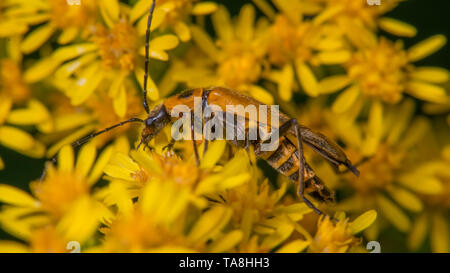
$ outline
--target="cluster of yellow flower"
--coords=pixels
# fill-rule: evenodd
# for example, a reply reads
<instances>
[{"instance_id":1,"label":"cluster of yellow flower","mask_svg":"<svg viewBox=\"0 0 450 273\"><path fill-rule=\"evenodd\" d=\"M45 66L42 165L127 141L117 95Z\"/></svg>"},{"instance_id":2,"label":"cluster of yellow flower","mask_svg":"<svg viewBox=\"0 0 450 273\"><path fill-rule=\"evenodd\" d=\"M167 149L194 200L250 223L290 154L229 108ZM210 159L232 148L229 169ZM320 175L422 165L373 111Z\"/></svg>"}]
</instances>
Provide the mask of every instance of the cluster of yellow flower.
<instances>
[{"instance_id":1,"label":"cluster of yellow flower","mask_svg":"<svg viewBox=\"0 0 450 273\"><path fill-rule=\"evenodd\" d=\"M413 64L438 50L446 44L446 36L435 35L405 50L401 40L393 41L379 35L380 30L402 37L414 37L417 31L413 26L383 15L398 5L400 0L381 1L381 5L370 5L364 0L258 0L243 4L238 16L230 16L227 7L212 1L182 0L157 0L151 28L149 98L155 105L181 88L221 85L248 94L266 104L279 104L286 113L342 144L352 161L370 158L360 165L361 177L339 175L310 151L305 151L308 160L325 182L340 194L336 206L326 208L338 221L318 216L297 199L287 178L280 176L269 182L251 153L232 149L223 141L212 142L200 165L195 164L193 147L186 142L176 142L176 154L162 151L170 139L170 128L152 141L153 151L135 150L137 130L124 126L95 138L81 148L76 159L69 144L92 131L99 130L131 117L145 117L141 96L144 74L145 37L150 0L79 0L7 0L0 3L0 144L27 156L38 158L58 156L57 166L48 163L45 179L30 182L31 194L7 184L0 184L0 228L22 241L0 240L0 252L67 252L68 241L79 241L83 252L333 252L366 251L361 238L383 242L383 231L393 228L407 235L406 244L411 251L422 247L428 234L432 252L448 252L450 247L449 229L450 197L450 98L448 94L448 70L437 67L418 67ZM295 102L293 94L303 94L303 103ZM8 167L8 160L0 158L0 170Z\"/></svg>"}]
</instances>

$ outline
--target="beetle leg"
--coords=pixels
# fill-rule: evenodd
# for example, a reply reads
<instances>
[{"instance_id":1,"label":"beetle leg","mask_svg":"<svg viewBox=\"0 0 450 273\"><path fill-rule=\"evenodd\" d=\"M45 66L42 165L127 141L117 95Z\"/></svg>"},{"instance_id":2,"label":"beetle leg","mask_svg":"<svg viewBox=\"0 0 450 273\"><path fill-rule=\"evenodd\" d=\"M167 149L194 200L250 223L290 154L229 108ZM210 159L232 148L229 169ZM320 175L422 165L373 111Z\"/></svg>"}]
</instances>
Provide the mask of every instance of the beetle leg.
<instances>
[{"instance_id":1,"label":"beetle leg","mask_svg":"<svg viewBox=\"0 0 450 273\"><path fill-rule=\"evenodd\" d=\"M173 147L175 143L175 139L172 138L170 142L165 146L161 149L164 151L167 150L168 152L172 151Z\"/></svg>"},{"instance_id":2,"label":"beetle leg","mask_svg":"<svg viewBox=\"0 0 450 273\"><path fill-rule=\"evenodd\" d=\"M193 145L194 152L196 160L197 167L198 166L200 165L199 155L198 153L197 144L195 139L194 126L194 112L191 112L191 134Z\"/></svg>"},{"instance_id":3,"label":"beetle leg","mask_svg":"<svg viewBox=\"0 0 450 273\"><path fill-rule=\"evenodd\" d=\"M320 215L324 213L316 207L309 199L307 199L304 193L305 186L304 177L304 171L305 165L303 152L302 139L300 128L296 119L292 119L291 123L294 123L296 129L297 135L298 148L299 160L299 172L298 189L297 194L301 197L308 207L309 207L315 211L315 212Z\"/></svg>"},{"instance_id":4,"label":"beetle leg","mask_svg":"<svg viewBox=\"0 0 450 273\"><path fill-rule=\"evenodd\" d=\"M341 165L345 166L353 173L357 176L360 174L358 170L355 165L353 165L339 146L320 133L314 132L310 129L304 126L299 126L302 136L303 141L315 151L324 158L337 169Z\"/></svg>"},{"instance_id":5,"label":"beetle leg","mask_svg":"<svg viewBox=\"0 0 450 273\"><path fill-rule=\"evenodd\" d=\"M314 210L318 215L325 214L320 210L306 197L304 192L305 186L304 174L305 166L302 141L302 135L300 132L300 127L296 119L292 118L280 126L279 131L279 136L285 136L289 130L290 130L293 126L296 132L298 148L299 166L298 185L298 189L297 194L300 196L307 206Z\"/></svg>"},{"instance_id":6,"label":"beetle leg","mask_svg":"<svg viewBox=\"0 0 450 273\"><path fill-rule=\"evenodd\" d=\"M366 156L364 157L354 164L352 166L356 168L357 167L361 165L366 162L372 158L372 156ZM350 171L354 172L351 169L339 170L340 169L333 164L331 164L335 173L340 174L344 174L349 172Z\"/></svg>"},{"instance_id":7,"label":"beetle leg","mask_svg":"<svg viewBox=\"0 0 450 273\"><path fill-rule=\"evenodd\" d=\"M208 90L203 90L202 93L202 111L203 113L208 105L207 100L210 91ZM209 141L207 137L205 135L204 140L204 145L203 156L205 155L208 148L208 145ZM210 119L210 117L208 117L208 118L204 120L204 126Z\"/></svg>"}]
</instances>

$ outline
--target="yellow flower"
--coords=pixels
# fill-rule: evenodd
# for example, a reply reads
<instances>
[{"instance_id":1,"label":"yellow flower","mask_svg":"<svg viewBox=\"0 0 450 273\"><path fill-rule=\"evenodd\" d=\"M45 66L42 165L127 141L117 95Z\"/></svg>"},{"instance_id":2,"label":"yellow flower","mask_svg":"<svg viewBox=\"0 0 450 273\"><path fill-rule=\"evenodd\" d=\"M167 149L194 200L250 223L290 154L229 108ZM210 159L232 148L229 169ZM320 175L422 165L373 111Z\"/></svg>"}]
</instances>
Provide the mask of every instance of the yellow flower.
<instances>
[{"instance_id":1,"label":"yellow flower","mask_svg":"<svg viewBox=\"0 0 450 273\"><path fill-rule=\"evenodd\" d=\"M332 107L334 112L341 113L355 106L356 102L367 99L380 99L387 103L397 103L402 99L404 92L421 100L439 103L448 103L449 99L445 89L438 85L448 81L448 71L442 68L434 67L415 67L412 63L429 55L441 48L447 42L444 35L435 35L413 46L407 50L403 50L402 42L398 41L394 43L382 38L373 45L359 49L345 65L348 75L337 75L322 79L320 85L321 93L328 94L345 88L336 99Z\"/></svg>"},{"instance_id":2,"label":"yellow flower","mask_svg":"<svg viewBox=\"0 0 450 273\"><path fill-rule=\"evenodd\" d=\"M0 241L0 253L42 253L66 253L70 250L67 247L69 242L60 235L54 226L47 225L40 228L33 230L28 242L28 245L21 243L13 241Z\"/></svg>"},{"instance_id":3,"label":"yellow flower","mask_svg":"<svg viewBox=\"0 0 450 273\"><path fill-rule=\"evenodd\" d=\"M355 235L370 226L376 220L377 214L375 210L370 210L361 215L350 223L348 218L345 218L345 214L341 214L336 224L328 217L321 216L317 225L317 231L308 248L308 252L331 253L343 253L356 251L355 247L361 244L361 240L355 237Z\"/></svg>"},{"instance_id":4,"label":"yellow flower","mask_svg":"<svg viewBox=\"0 0 450 273\"><path fill-rule=\"evenodd\" d=\"M365 157L369 159L358 167L361 173L360 177L346 177L345 181L355 190L354 194L340 202L336 207L337 209L352 212L376 208L380 215L396 228L404 233L411 229L411 221L409 217L401 208L414 213L422 212L424 206L419 194L436 194L442 191L442 185L436 178L423 164L424 160L419 150L415 148L424 138L427 131L430 127L429 121L420 116L413 118L414 104L411 100L407 100L396 106L391 106L384 112L381 102L373 103L369 111L368 124L363 132L361 127L353 125L347 125L348 130L341 132L348 137L343 138L348 146L347 150L349 157L356 159ZM381 227L378 220L375 225L365 233L371 239L375 239ZM348 122L344 116L343 121L335 123L344 124ZM361 111L355 107L354 112Z\"/></svg>"},{"instance_id":5,"label":"yellow flower","mask_svg":"<svg viewBox=\"0 0 450 273\"><path fill-rule=\"evenodd\" d=\"M162 156L156 153L149 153L142 150L134 151L130 151L130 156L123 153L117 153L103 171L107 174L107 179L111 181L109 187L98 193L98 197L104 198L109 205L121 204L120 194L117 192L125 191L129 200L139 196L144 185L155 179L172 182L180 187L188 189L191 201L198 206L204 207L206 203L204 196L213 193L238 186L248 181L250 176L246 168L248 159L244 153L240 153L223 166L215 166L225 148L225 141L215 141L208 147L208 151L202 161L200 168L195 165L192 151L190 154L184 153L185 158L190 158L189 162L184 162L177 156L173 154L166 154ZM158 145L157 150L162 149Z\"/></svg>"},{"instance_id":6,"label":"yellow flower","mask_svg":"<svg viewBox=\"0 0 450 273\"><path fill-rule=\"evenodd\" d=\"M304 7L304 1L299 0L291 1L280 0L274 1L277 7L281 12L275 16L270 15L274 12L266 12L269 18L273 19L274 21L270 28L268 51L268 61L279 68L270 72L267 78L278 84L278 92L282 100L289 101L292 95L292 91L298 89L296 79L298 79L301 89L307 94L314 97L319 94L318 81L314 72L319 65L328 65L341 64L347 61L350 56L350 52L344 45L342 34L335 24L329 24L320 19L323 15L319 14L311 19L307 19L303 17ZM259 0L254 2L264 10L263 1Z\"/></svg>"},{"instance_id":7,"label":"yellow flower","mask_svg":"<svg viewBox=\"0 0 450 273\"><path fill-rule=\"evenodd\" d=\"M45 148L43 144L34 138L31 134L20 128L21 126L30 125L36 126L47 121L50 117L49 113L45 106L38 100L31 97L31 88L23 81L22 72L19 65L14 61L10 59L0 59L0 144L4 146L31 157L42 157L45 152ZM20 105L20 108L15 107Z\"/></svg>"},{"instance_id":8,"label":"yellow flower","mask_svg":"<svg viewBox=\"0 0 450 273\"><path fill-rule=\"evenodd\" d=\"M144 77L143 58L145 54L144 45L144 36L138 34L137 30L127 18L130 14L124 13L121 17L105 19L106 26L100 24L92 25L89 29L88 41L61 47L56 50L48 57L42 59L37 62L25 72L25 81L33 83L51 76L54 84L59 88L71 99L71 103L75 106L82 105L102 84L108 89L108 93L116 106L114 110L118 115L123 117L126 111L126 95L127 91L137 92L138 88L135 83L136 79L142 87ZM174 49L178 44L178 40L176 36L169 34L166 34L151 38L150 45L150 58L167 61L168 57L166 50ZM148 96L152 100L157 100L159 96L157 87L149 76Z\"/></svg>"},{"instance_id":9,"label":"yellow flower","mask_svg":"<svg viewBox=\"0 0 450 273\"><path fill-rule=\"evenodd\" d=\"M411 37L415 36L417 32L416 28L404 22L388 17L381 17L386 13L395 8L402 0L383 0L380 5L376 5L376 1L366 0L306 0L304 4L306 14L311 13L315 14L319 11L323 11L320 20L324 21L326 20L337 23L341 28L345 29L347 35L355 37L355 35L351 33L351 28L346 28L342 26L349 23L353 25L353 29L359 28L359 25L363 26L371 31L376 31L377 26L378 27L385 31L398 36ZM374 5L368 5L371 1Z\"/></svg>"},{"instance_id":10,"label":"yellow flower","mask_svg":"<svg viewBox=\"0 0 450 273\"><path fill-rule=\"evenodd\" d=\"M186 42L191 39L191 32L186 21L190 15L203 16L214 12L217 8L217 4L211 1L204 1L197 4L198 0L157 0L154 13L154 21L152 24L152 30L159 27L162 29L170 28L178 36L181 41ZM142 15L147 13L149 9L149 1L145 0L139 0L133 7L130 13L130 19L132 23L138 20L138 28L140 33L144 35L147 22L147 17Z\"/></svg>"},{"instance_id":11,"label":"yellow flower","mask_svg":"<svg viewBox=\"0 0 450 273\"><path fill-rule=\"evenodd\" d=\"M48 165L46 176L42 181L35 181L30 184L33 196L21 190L8 185L0 185L0 201L6 204L0 212L0 224L4 230L23 240L32 242L36 230L50 225L55 228L58 236L68 241L78 241L82 244L92 236L101 220L111 217L111 212L102 204L91 196L90 191L93 184L100 178L102 169L106 164L113 151L112 147L106 148L95 164L96 150L94 145L90 144L83 147L75 163L72 149L66 145L58 155L58 167L56 168L52 165Z\"/></svg>"},{"instance_id":12,"label":"yellow flower","mask_svg":"<svg viewBox=\"0 0 450 273\"><path fill-rule=\"evenodd\" d=\"M41 47L53 34L58 33L58 44L66 44L76 39L83 30L97 19L99 7L103 13L111 12L111 7L119 4L115 1L98 1L86 0L80 5L71 5L70 1L62 0L37 0L32 3L17 0L7 1L6 7L3 12L4 16L0 18L0 27L1 25L0 37L9 37L21 34L25 34L31 26L41 24L29 33L28 33L20 45L21 51L26 54L30 53Z\"/></svg>"},{"instance_id":13,"label":"yellow flower","mask_svg":"<svg viewBox=\"0 0 450 273\"><path fill-rule=\"evenodd\" d=\"M56 93L49 95L48 99L48 103L53 106L51 113L52 118L37 128L44 134L40 137L44 143L51 144L47 152L47 157L51 157L65 145L70 144L82 137L93 131L97 131L116 124L125 119L138 116L143 113L143 109L141 99L131 87L127 93L123 90L123 94L119 95L126 105L121 105L117 103L104 91L104 87L100 86L98 92L96 92L84 103L82 107L76 107L72 106L68 98L62 94ZM111 140L128 134L133 125L126 124L99 136L91 140L99 147ZM126 81L125 86L130 87L129 83ZM118 116L117 112L121 113Z\"/></svg>"},{"instance_id":14,"label":"yellow flower","mask_svg":"<svg viewBox=\"0 0 450 273\"><path fill-rule=\"evenodd\" d=\"M230 230L227 225L232 215L231 209L221 206L215 206L200 214L201 208L189 206L189 190L174 183L157 178L153 178L146 183L137 202L133 205L125 190L117 193L123 195L121 199L128 200L128 206L123 206L118 215L110 220L108 227L101 230L105 235L104 243L99 249L108 252L226 252L233 248L241 239L243 234L238 230Z\"/></svg>"},{"instance_id":15,"label":"yellow flower","mask_svg":"<svg viewBox=\"0 0 450 273\"><path fill-rule=\"evenodd\" d=\"M428 234L430 241L432 252L447 253L450 251L449 217L450 207L450 175L448 168L450 161L450 147L448 144L441 149L441 158L437 160L431 160L425 164L424 168L428 169L431 172L436 174L436 176L442 184L442 191L436 195L424 194L420 197L424 200L425 207L424 211L419 215L415 217L408 239L408 247L412 250L417 250L424 242ZM435 153L439 154L439 150L431 148L429 153ZM449 129L439 128L444 130L446 138L448 138ZM430 138L438 143L435 138ZM428 148L433 145L427 145ZM443 140L446 142L449 140Z\"/></svg>"},{"instance_id":16,"label":"yellow flower","mask_svg":"<svg viewBox=\"0 0 450 273\"><path fill-rule=\"evenodd\" d=\"M255 84L261 79L264 72L264 58L266 54L267 34L268 23L263 19L255 20L255 11L252 5L246 3L241 10L236 21L232 21L228 12L225 7L221 6L212 16L213 26L218 37L215 42L202 28L193 25L191 28L193 39L197 46L205 55L201 55L195 49L189 53L188 57L193 57L182 65L178 64L169 75L178 81L187 83L190 87L198 86L219 85L229 87L239 91L246 92L263 102L268 104L272 104L273 100L272 96L263 88ZM188 62L192 60L194 64L193 66Z\"/></svg>"}]
</instances>

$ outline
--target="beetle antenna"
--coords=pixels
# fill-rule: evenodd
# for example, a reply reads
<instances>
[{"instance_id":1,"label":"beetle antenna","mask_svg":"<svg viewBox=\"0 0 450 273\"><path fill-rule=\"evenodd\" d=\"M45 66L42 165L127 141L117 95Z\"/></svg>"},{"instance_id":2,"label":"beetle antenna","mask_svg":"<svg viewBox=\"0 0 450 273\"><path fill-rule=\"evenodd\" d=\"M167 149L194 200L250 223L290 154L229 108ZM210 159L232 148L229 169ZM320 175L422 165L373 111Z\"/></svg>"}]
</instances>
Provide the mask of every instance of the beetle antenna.
<instances>
[{"instance_id":1,"label":"beetle antenna","mask_svg":"<svg viewBox=\"0 0 450 273\"><path fill-rule=\"evenodd\" d=\"M145 71L143 85L143 105L146 112L148 113L150 112L149 107L147 101L147 84L148 76L149 56L149 49L150 33L150 29L156 0L153 0L148 17L146 32L145 53L145 65L144 69Z\"/></svg>"},{"instance_id":2,"label":"beetle antenna","mask_svg":"<svg viewBox=\"0 0 450 273\"><path fill-rule=\"evenodd\" d=\"M144 123L143 119L133 117L127 120L118 123L114 125L97 132L91 134L81 138L72 143L71 144L72 148L75 148L80 146L87 142L91 139L99 135L107 132L117 127L119 127L132 122L139 122ZM45 166L43 172L40 177L39 184L40 186L40 184L45 177L47 170L48 166ZM53 165L56 164L57 160L57 154L56 154L49 160Z\"/></svg>"}]
</instances>

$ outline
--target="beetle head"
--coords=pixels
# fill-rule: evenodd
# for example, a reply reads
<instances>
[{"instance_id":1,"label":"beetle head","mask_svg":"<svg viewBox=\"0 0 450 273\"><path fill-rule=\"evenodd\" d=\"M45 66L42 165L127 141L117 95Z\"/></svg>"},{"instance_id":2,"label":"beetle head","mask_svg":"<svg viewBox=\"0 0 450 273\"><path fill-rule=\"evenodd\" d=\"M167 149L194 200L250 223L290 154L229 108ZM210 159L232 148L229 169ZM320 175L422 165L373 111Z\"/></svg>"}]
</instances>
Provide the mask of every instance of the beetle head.
<instances>
[{"instance_id":1,"label":"beetle head","mask_svg":"<svg viewBox=\"0 0 450 273\"><path fill-rule=\"evenodd\" d=\"M146 144L154 138L170 121L170 116L165 108L164 104L160 104L153 109L149 114L147 119L144 120L144 124L145 126L142 131L141 140L139 145Z\"/></svg>"}]
</instances>

